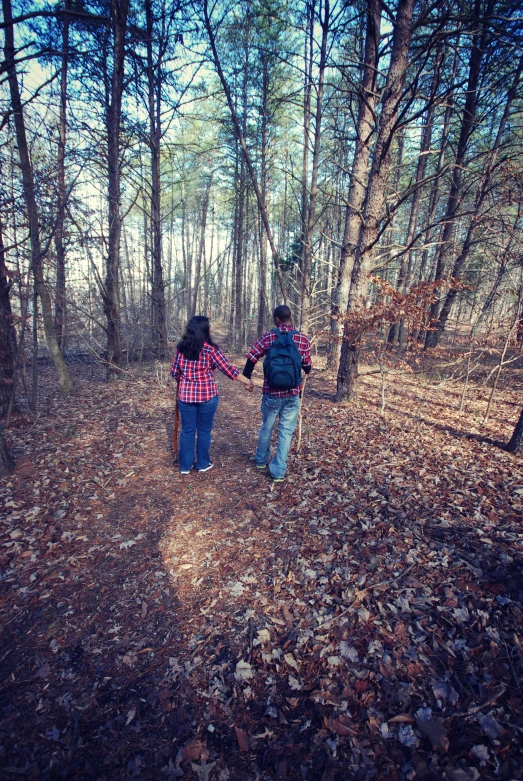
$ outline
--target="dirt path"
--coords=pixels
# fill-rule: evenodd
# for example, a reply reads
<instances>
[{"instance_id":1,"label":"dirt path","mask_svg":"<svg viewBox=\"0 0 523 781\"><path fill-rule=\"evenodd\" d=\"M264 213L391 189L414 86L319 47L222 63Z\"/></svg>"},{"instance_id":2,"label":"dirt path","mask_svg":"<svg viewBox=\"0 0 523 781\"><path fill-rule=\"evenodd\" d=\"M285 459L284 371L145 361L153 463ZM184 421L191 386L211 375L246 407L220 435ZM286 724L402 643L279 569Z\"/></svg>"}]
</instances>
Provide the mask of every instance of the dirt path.
<instances>
[{"instance_id":1,"label":"dirt path","mask_svg":"<svg viewBox=\"0 0 523 781\"><path fill-rule=\"evenodd\" d=\"M44 412L35 425L21 418L12 432L18 466L15 476L2 482L1 577L0 773L7 778L80 779L239 779L452 778L522 778L518 735L523 732L523 698L520 690L523 577L521 562L523 476L520 461L481 439L463 439L456 423L413 386L391 389L391 413L386 421L376 414L377 388L365 385L358 404L343 409L330 402L331 384L318 373L307 387L302 454L290 457L288 481L276 486L254 469L253 454L259 419L260 392L251 396L238 384L219 378L221 399L216 421L212 472L181 477L172 463L172 395L149 372L138 382L110 386L78 376L76 396L63 400L48 389ZM505 436L505 415L491 436Z\"/></svg>"}]
</instances>

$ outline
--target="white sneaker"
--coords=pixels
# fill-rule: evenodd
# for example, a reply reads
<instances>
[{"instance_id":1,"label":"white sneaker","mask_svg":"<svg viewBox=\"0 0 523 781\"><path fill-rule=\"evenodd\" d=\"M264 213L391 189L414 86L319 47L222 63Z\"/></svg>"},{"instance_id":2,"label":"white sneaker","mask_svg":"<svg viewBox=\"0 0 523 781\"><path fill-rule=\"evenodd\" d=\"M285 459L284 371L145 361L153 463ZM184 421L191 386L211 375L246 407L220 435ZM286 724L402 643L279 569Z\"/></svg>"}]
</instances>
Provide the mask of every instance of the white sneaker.
<instances>
[{"instance_id":1,"label":"white sneaker","mask_svg":"<svg viewBox=\"0 0 523 781\"><path fill-rule=\"evenodd\" d=\"M183 475L189 475L190 473L190 471L180 471L180 474Z\"/></svg>"},{"instance_id":2,"label":"white sneaker","mask_svg":"<svg viewBox=\"0 0 523 781\"><path fill-rule=\"evenodd\" d=\"M198 470L198 472L202 473L210 470L213 468L213 464L212 461L209 465L203 468Z\"/></svg>"}]
</instances>

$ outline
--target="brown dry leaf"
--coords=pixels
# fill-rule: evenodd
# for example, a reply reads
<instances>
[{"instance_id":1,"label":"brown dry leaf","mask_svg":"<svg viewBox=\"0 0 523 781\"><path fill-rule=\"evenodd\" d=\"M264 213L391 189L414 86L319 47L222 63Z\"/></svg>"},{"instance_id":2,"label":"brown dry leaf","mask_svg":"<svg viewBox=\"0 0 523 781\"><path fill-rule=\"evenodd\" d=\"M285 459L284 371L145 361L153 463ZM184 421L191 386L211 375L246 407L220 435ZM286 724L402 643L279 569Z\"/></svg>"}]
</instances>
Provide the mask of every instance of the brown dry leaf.
<instances>
[{"instance_id":1,"label":"brown dry leaf","mask_svg":"<svg viewBox=\"0 0 523 781\"><path fill-rule=\"evenodd\" d=\"M357 735L359 733L355 729L350 727L342 722L341 719L330 718L324 717L324 723L327 728L341 736Z\"/></svg>"},{"instance_id":2,"label":"brown dry leaf","mask_svg":"<svg viewBox=\"0 0 523 781\"><path fill-rule=\"evenodd\" d=\"M249 743L249 738L246 732L242 729L236 726L235 725L235 730L240 750L240 751L244 752L249 751L250 744Z\"/></svg>"},{"instance_id":3,"label":"brown dry leaf","mask_svg":"<svg viewBox=\"0 0 523 781\"><path fill-rule=\"evenodd\" d=\"M203 746L202 741L196 738L193 738L183 747L182 752L182 756L184 760L193 761L200 760L202 754Z\"/></svg>"},{"instance_id":4,"label":"brown dry leaf","mask_svg":"<svg viewBox=\"0 0 523 781\"><path fill-rule=\"evenodd\" d=\"M411 716L407 714L399 714L387 720L389 724L399 723L403 723L414 724L416 720Z\"/></svg>"},{"instance_id":5,"label":"brown dry leaf","mask_svg":"<svg viewBox=\"0 0 523 781\"><path fill-rule=\"evenodd\" d=\"M146 618L148 610L148 606L146 602L144 601L142 601L141 608L141 618L142 620Z\"/></svg>"},{"instance_id":6,"label":"brown dry leaf","mask_svg":"<svg viewBox=\"0 0 523 781\"><path fill-rule=\"evenodd\" d=\"M449 747L449 740L447 736L448 731L444 726L442 720L438 719L433 719L428 721L424 721L420 719L416 719L416 728L428 737L434 749L447 752Z\"/></svg>"},{"instance_id":7,"label":"brown dry leaf","mask_svg":"<svg viewBox=\"0 0 523 781\"><path fill-rule=\"evenodd\" d=\"M216 764L216 762L211 762L208 765L204 759L200 765L191 761L191 767L196 773L198 777L199 781L210 781L210 775L212 770Z\"/></svg>"}]
</instances>

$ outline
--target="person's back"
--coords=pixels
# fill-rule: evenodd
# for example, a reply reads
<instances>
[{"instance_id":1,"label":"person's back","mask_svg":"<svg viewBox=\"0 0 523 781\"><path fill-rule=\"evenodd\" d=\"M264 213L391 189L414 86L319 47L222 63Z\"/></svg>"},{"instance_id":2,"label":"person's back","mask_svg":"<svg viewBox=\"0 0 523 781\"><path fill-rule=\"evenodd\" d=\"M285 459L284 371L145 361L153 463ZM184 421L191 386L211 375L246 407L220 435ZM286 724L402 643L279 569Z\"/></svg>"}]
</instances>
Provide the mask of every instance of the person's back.
<instances>
[{"instance_id":1,"label":"person's back","mask_svg":"<svg viewBox=\"0 0 523 781\"><path fill-rule=\"evenodd\" d=\"M181 475L188 475L194 466L198 472L206 472L214 467L210 457L211 433L215 414L218 407L218 393L213 370L218 369L231 380L238 380L252 390L252 383L241 375L238 369L229 363L226 357L211 338L209 319L204 316L194 316L189 320L173 360L171 375L177 382L177 404L182 422L179 457ZM194 460L195 452L196 443L196 461Z\"/></svg>"},{"instance_id":2,"label":"person's back","mask_svg":"<svg viewBox=\"0 0 523 781\"><path fill-rule=\"evenodd\" d=\"M266 356L265 363L270 362L266 370L264 364L264 381L261 407L263 422L259 432L256 456L256 466L264 470L268 464L269 471L274 480L281 481L285 477L288 455L300 408L300 397L302 389L301 370L308 374L311 370L312 364L309 340L305 334L295 330L292 324L290 309L283 304L275 309L273 315L276 328L266 332L254 344L248 354L243 374L250 379L255 365L261 357ZM270 462L270 444L272 432L277 418L279 418L277 451L274 457ZM294 372L292 364L300 360L299 371L294 375L296 385L289 378ZM279 359L271 354L281 342ZM293 358L294 348L288 344L290 336L298 354ZM276 362L277 370L273 371L270 365Z\"/></svg>"}]
</instances>

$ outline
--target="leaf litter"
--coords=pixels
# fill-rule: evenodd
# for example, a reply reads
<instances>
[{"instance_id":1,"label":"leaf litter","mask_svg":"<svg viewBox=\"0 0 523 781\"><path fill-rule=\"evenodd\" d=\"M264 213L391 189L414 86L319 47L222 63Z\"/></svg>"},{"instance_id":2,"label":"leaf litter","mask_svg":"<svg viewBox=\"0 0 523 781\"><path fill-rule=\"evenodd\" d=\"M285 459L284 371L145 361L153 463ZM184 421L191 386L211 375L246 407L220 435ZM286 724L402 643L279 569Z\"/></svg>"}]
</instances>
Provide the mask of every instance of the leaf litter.
<instances>
[{"instance_id":1,"label":"leaf litter","mask_svg":"<svg viewBox=\"0 0 523 781\"><path fill-rule=\"evenodd\" d=\"M258 423L259 390L250 397L227 381L220 381L221 402L214 432L214 471L181 478L172 462L172 392L157 384L152 370L144 370L137 381L108 386L77 369L75 396L62 400L54 389L51 372L42 379L45 413L35 423L20 415L7 434L18 463L15 474L1 483L0 563L2 646L0 766L6 776L79 779L187 778L192 779L429 779L522 778L523 697L521 692L523 571L522 566L523 464L474 431L474 421L453 412L458 391L422 386L413 376L388 387L388 414L379 416L378 382L366 377L357 401L346 407L332 403L333 377L318 370L306 385L302 453L290 456L288 481L275 487L254 468L253 455ZM488 432L489 437L507 441L517 399L504 390ZM480 387L469 406L481 404Z\"/></svg>"}]
</instances>

